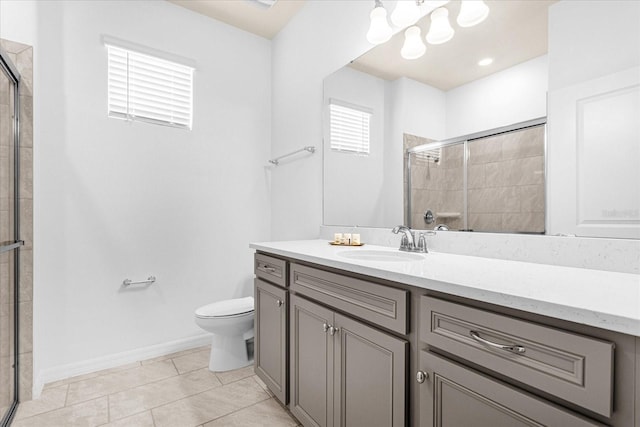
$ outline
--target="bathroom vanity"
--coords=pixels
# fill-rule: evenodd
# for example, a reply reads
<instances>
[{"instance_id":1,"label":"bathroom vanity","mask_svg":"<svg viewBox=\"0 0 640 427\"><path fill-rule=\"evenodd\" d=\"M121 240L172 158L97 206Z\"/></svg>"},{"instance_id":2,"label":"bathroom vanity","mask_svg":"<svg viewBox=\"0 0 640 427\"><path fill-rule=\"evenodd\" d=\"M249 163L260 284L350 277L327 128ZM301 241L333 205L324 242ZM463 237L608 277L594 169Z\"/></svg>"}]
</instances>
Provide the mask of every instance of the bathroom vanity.
<instances>
[{"instance_id":1,"label":"bathroom vanity","mask_svg":"<svg viewBox=\"0 0 640 427\"><path fill-rule=\"evenodd\" d=\"M362 248L332 247L324 240L257 243L255 259L256 340L255 371L304 426L602 426L640 426L640 279L638 275L438 253L399 255L396 249L369 245Z\"/></svg>"}]
</instances>

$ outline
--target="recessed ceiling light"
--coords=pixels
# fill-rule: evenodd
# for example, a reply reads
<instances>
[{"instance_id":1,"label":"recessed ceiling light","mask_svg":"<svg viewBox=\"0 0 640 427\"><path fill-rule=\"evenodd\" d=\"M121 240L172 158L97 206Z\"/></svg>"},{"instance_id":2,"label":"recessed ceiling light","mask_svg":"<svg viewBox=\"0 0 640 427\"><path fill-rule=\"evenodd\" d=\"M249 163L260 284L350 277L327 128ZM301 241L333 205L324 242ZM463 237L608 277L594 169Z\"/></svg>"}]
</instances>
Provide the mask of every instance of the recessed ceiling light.
<instances>
[{"instance_id":1,"label":"recessed ceiling light","mask_svg":"<svg viewBox=\"0 0 640 427\"><path fill-rule=\"evenodd\" d=\"M478 63L479 66L487 66L493 63L493 58L485 58L481 60Z\"/></svg>"},{"instance_id":2,"label":"recessed ceiling light","mask_svg":"<svg viewBox=\"0 0 640 427\"><path fill-rule=\"evenodd\" d=\"M248 0L253 2L259 6L269 8L273 6L276 2L278 0Z\"/></svg>"}]
</instances>

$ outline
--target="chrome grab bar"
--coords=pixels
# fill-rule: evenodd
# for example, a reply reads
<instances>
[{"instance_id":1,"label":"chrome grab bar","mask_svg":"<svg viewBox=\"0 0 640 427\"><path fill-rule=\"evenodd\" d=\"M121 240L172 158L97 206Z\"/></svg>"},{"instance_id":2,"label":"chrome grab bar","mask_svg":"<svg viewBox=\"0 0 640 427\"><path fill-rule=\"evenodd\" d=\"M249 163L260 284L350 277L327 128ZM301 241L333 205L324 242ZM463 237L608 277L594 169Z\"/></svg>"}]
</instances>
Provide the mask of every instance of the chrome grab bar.
<instances>
[{"instance_id":1,"label":"chrome grab bar","mask_svg":"<svg viewBox=\"0 0 640 427\"><path fill-rule=\"evenodd\" d=\"M516 354L520 354L525 353L526 349L522 346L514 344L510 345L506 345L495 343L491 341L485 339L479 336L479 332L477 331L471 330L469 334L473 339L480 343L496 349L508 351Z\"/></svg>"},{"instance_id":2,"label":"chrome grab bar","mask_svg":"<svg viewBox=\"0 0 640 427\"><path fill-rule=\"evenodd\" d=\"M6 245L0 246L0 253L8 252L9 251L21 247L19 246L24 246L25 242L21 240L18 240L13 243L8 244Z\"/></svg>"},{"instance_id":3,"label":"chrome grab bar","mask_svg":"<svg viewBox=\"0 0 640 427\"><path fill-rule=\"evenodd\" d=\"M312 154L315 153L316 149L314 146L306 146L300 149L278 157L269 160L269 163L274 164L272 165L278 166L281 159L294 155L301 152L306 151Z\"/></svg>"},{"instance_id":4,"label":"chrome grab bar","mask_svg":"<svg viewBox=\"0 0 640 427\"><path fill-rule=\"evenodd\" d=\"M153 276L149 276L147 280L141 281L135 281L135 282L130 279L125 279L122 284L122 286L127 287L131 285L142 284L151 284L155 282L157 277Z\"/></svg>"}]
</instances>

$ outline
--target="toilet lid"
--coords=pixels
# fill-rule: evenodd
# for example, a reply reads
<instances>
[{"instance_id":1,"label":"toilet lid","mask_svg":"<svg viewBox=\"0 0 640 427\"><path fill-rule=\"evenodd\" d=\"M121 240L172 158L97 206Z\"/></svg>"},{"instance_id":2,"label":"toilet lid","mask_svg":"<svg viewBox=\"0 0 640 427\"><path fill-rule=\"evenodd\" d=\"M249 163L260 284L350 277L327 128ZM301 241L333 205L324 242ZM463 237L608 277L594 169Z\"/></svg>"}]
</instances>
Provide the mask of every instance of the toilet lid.
<instances>
[{"instance_id":1,"label":"toilet lid","mask_svg":"<svg viewBox=\"0 0 640 427\"><path fill-rule=\"evenodd\" d=\"M249 312L254 310L254 298L251 296L248 297L225 300L206 305L199 308L195 311L195 315L199 317L220 317L237 315Z\"/></svg>"}]
</instances>

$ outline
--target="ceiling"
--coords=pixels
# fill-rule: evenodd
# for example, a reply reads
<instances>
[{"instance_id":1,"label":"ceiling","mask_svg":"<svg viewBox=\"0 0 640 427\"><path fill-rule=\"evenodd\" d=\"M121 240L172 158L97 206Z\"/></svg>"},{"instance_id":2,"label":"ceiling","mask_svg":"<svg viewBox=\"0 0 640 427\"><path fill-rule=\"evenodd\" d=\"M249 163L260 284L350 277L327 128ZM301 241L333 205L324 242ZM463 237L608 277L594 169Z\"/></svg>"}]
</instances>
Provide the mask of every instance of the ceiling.
<instances>
[{"instance_id":1,"label":"ceiling","mask_svg":"<svg viewBox=\"0 0 640 427\"><path fill-rule=\"evenodd\" d=\"M450 22L455 31L454 37L449 41L440 45L431 45L425 42L427 49L425 55L415 60L405 60L399 55L404 41L404 31L397 33L387 43L377 46L352 62L351 66L356 69L389 80L394 80L403 76L446 91L521 63L547 53L547 22L548 8L555 0L503 0L491 1L484 1L490 7L490 13L487 19L476 26L468 28L459 27L455 21L460 7L460 1L452 1L445 5L449 12ZM430 19L428 14L418 22L424 38L429 27ZM478 66L478 61L487 57L495 58L493 64L485 67Z\"/></svg>"},{"instance_id":2,"label":"ceiling","mask_svg":"<svg viewBox=\"0 0 640 427\"><path fill-rule=\"evenodd\" d=\"M547 53L547 23L548 7L558 0L484 0L491 10L488 18L476 26L469 28L460 28L455 21L460 8L460 0L454 0L446 3L451 24L455 31L453 39L441 45L428 45L425 55L415 60L405 60L399 55L404 41L404 30L395 34L390 41L375 47L351 63L352 68L389 80L406 77L446 91L505 69ZM305 4L305 0L167 0L175 4L271 40ZM423 38L429 29L430 19L428 13L416 24L421 28ZM478 66L476 62L486 57L494 58L493 64L483 67Z\"/></svg>"},{"instance_id":3,"label":"ceiling","mask_svg":"<svg viewBox=\"0 0 640 427\"><path fill-rule=\"evenodd\" d=\"M268 39L272 39L301 8L305 4L304 0L285 0L275 1L272 6L267 5L273 2L269 0L167 0L175 4L191 10Z\"/></svg>"}]
</instances>

